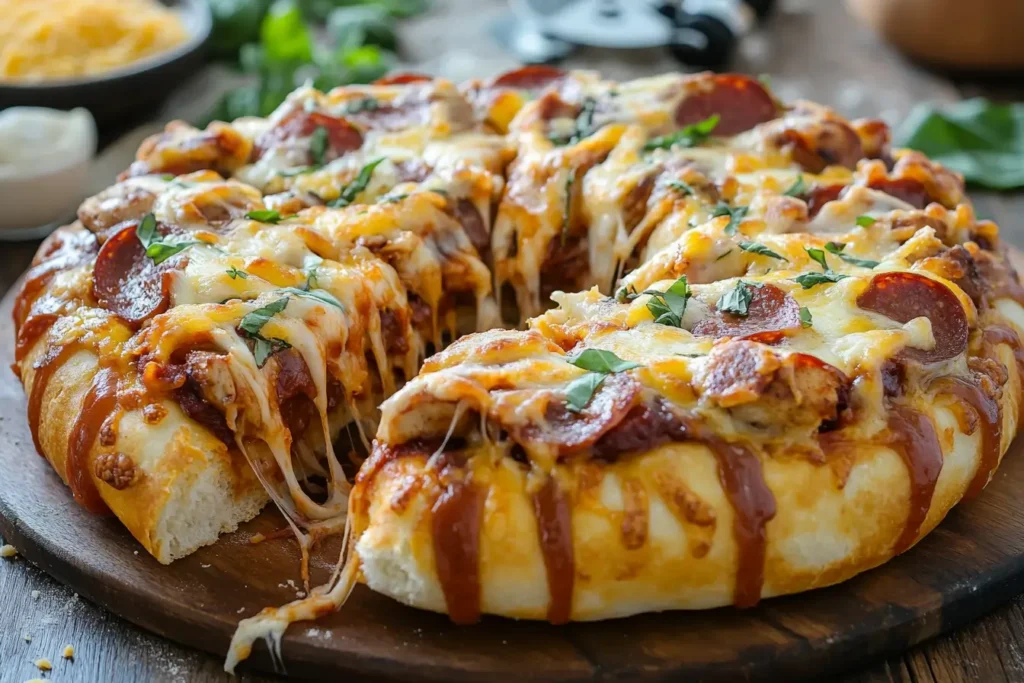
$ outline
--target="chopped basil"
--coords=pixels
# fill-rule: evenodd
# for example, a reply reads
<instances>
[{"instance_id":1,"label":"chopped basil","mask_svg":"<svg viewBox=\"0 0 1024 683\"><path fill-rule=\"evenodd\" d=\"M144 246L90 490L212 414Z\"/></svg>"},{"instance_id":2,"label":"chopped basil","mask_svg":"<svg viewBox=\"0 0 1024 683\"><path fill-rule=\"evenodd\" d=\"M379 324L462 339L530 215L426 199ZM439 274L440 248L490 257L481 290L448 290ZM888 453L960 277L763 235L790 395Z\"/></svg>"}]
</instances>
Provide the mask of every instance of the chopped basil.
<instances>
[{"instance_id":1,"label":"chopped basil","mask_svg":"<svg viewBox=\"0 0 1024 683\"><path fill-rule=\"evenodd\" d=\"M738 280L732 289L727 291L719 300L716 305L717 310L745 317L748 315L753 293L750 285L740 280Z\"/></svg>"},{"instance_id":2,"label":"chopped basil","mask_svg":"<svg viewBox=\"0 0 1024 683\"><path fill-rule=\"evenodd\" d=\"M386 195L382 197L378 200L378 203L397 203L407 198L410 195L407 193L401 193L396 195Z\"/></svg>"},{"instance_id":3,"label":"chopped basil","mask_svg":"<svg viewBox=\"0 0 1024 683\"><path fill-rule=\"evenodd\" d=\"M165 173L160 176L162 180L167 181L173 181L176 177L174 174L170 173Z\"/></svg>"},{"instance_id":4,"label":"chopped basil","mask_svg":"<svg viewBox=\"0 0 1024 683\"><path fill-rule=\"evenodd\" d=\"M799 319L802 327L807 328L812 326L812 315L807 307L801 307L799 310Z\"/></svg>"},{"instance_id":5,"label":"chopped basil","mask_svg":"<svg viewBox=\"0 0 1024 683\"><path fill-rule=\"evenodd\" d=\"M318 286L318 270L319 264L314 264L308 268L306 272L307 278L305 289L308 290L312 289Z\"/></svg>"},{"instance_id":6,"label":"chopped basil","mask_svg":"<svg viewBox=\"0 0 1024 683\"><path fill-rule=\"evenodd\" d=\"M560 240L562 246L565 246L568 236L570 226L572 203L572 198L573 186L575 182L575 168L569 170L569 173L566 181L565 190L565 206L563 216L563 221Z\"/></svg>"},{"instance_id":7,"label":"chopped basil","mask_svg":"<svg viewBox=\"0 0 1024 683\"><path fill-rule=\"evenodd\" d=\"M854 265L872 269L879 265L878 261L853 257L842 252L847 244L834 242L829 242L824 246L828 252L838 256L843 261Z\"/></svg>"},{"instance_id":8,"label":"chopped basil","mask_svg":"<svg viewBox=\"0 0 1024 683\"><path fill-rule=\"evenodd\" d=\"M679 180L670 180L665 184L670 188L679 192L684 196L690 196L695 194L694 188L686 182Z\"/></svg>"},{"instance_id":9,"label":"chopped basil","mask_svg":"<svg viewBox=\"0 0 1024 683\"><path fill-rule=\"evenodd\" d=\"M317 300L344 310L344 306L334 295L327 291L322 289L304 289L292 287L283 287L281 291L300 296Z\"/></svg>"},{"instance_id":10,"label":"chopped basil","mask_svg":"<svg viewBox=\"0 0 1024 683\"><path fill-rule=\"evenodd\" d=\"M682 328L682 321L688 300L691 295L688 285L686 275L679 277L665 292L657 290L647 290L642 293L651 296L646 306L654 318L655 323Z\"/></svg>"},{"instance_id":11,"label":"chopped basil","mask_svg":"<svg viewBox=\"0 0 1024 683\"><path fill-rule=\"evenodd\" d=\"M694 147L705 141L716 127L720 119L719 114L715 114L702 121L689 125L674 133L654 138L646 143L643 148L644 151L651 151L657 149L668 149L675 146Z\"/></svg>"},{"instance_id":12,"label":"chopped basil","mask_svg":"<svg viewBox=\"0 0 1024 683\"><path fill-rule=\"evenodd\" d=\"M725 234L730 235L736 234L739 223L744 219L750 207L744 206L731 207L727 204L723 202L716 205L712 211L712 217L729 216L730 219L724 230Z\"/></svg>"},{"instance_id":13,"label":"chopped basil","mask_svg":"<svg viewBox=\"0 0 1024 683\"><path fill-rule=\"evenodd\" d=\"M154 265L158 265L189 247L205 244L201 241L191 240L176 242L167 242L157 231L157 222L153 213L149 213L142 218L136 229L136 235L145 250L145 256L151 259Z\"/></svg>"},{"instance_id":14,"label":"chopped basil","mask_svg":"<svg viewBox=\"0 0 1024 683\"><path fill-rule=\"evenodd\" d=\"M631 284L628 288L624 286L619 288L616 292L614 297L617 302L621 304L633 301L640 295Z\"/></svg>"},{"instance_id":15,"label":"chopped basil","mask_svg":"<svg viewBox=\"0 0 1024 683\"><path fill-rule=\"evenodd\" d=\"M788 259L773 251L763 244L755 242L742 241L738 244L741 250L788 262Z\"/></svg>"},{"instance_id":16,"label":"chopped basil","mask_svg":"<svg viewBox=\"0 0 1024 683\"><path fill-rule=\"evenodd\" d=\"M567 408L573 412L579 412L583 410L589 402L593 395L604 381L606 375L602 373L592 372L588 372L572 381L566 388L566 400Z\"/></svg>"},{"instance_id":17,"label":"chopped basil","mask_svg":"<svg viewBox=\"0 0 1024 683\"><path fill-rule=\"evenodd\" d=\"M318 167L323 166L325 162L326 154L328 148L329 136L327 129L322 126L318 126L311 135L309 144L311 157L314 165Z\"/></svg>"},{"instance_id":18,"label":"chopped basil","mask_svg":"<svg viewBox=\"0 0 1024 683\"><path fill-rule=\"evenodd\" d=\"M806 185L804 180L804 176L800 174L795 181L783 194L787 196L795 197L803 194L806 190Z\"/></svg>"},{"instance_id":19,"label":"chopped basil","mask_svg":"<svg viewBox=\"0 0 1024 683\"><path fill-rule=\"evenodd\" d=\"M820 264L824 272L820 273L806 273L792 279L803 287L803 289L808 289L819 284L834 283L839 281L848 277L847 275L836 273L830 269L827 263L827 258L824 250L818 248L808 247L804 247L811 259Z\"/></svg>"},{"instance_id":20,"label":"chopped basil","mask_svg":"<svg viewBox=\"0 0 1024 683\"><path fill-rule=\"evenodd\" d=\"M840 274L830 270L822 273L806 273L792 279L803 287L803 289L809 289L820 284L831 283L835 283L849 276Z\"/></svg>"},{"instance_id":21,"label":"chopped basil","mask_svg":"<svg viewBox=\"0 0 1024 683\"><path fill-rule=\"evenodd\" d=\"M348 115L363 112L375 111L381 107L380 103L377 99L370 97L351 101L346 104L342 110L342 113Z\"/></svg>"},{"instance_id":22,"label":"chopped basil","mask_svg":"<svg viewBox=\"0 0 1024 683\"><path fill-rule=\"evenodd\" d=\"M372 177L373 171L378 165L384 161L385 157L380 157L362 167L355 179L344 187L342 189L339 197L327 203L327 206L337 208L347 206L354 202L358 195L366 189Z\"/></svg>"},{"instance_id":23,"label":"chopped basil","mask_svg":"<svg viewBox=\"0 0 1024 683\"><path fill-rule=\"evenodd\" d=\"M642 364L621 359L614 353L610 351L590 348L566 357L568 363L585 370L607 374L621 372L640 367Z\"/></svg>"},{"instance_id":24,"label":"chopped basil","mask_svg":"<svg viewBox=\"0 0 1024 683\"><path fill-rule=\"evenodd\" d=\"M253 353L258 367L262 368L270 356L280 350L290 348L290 344L284 340L277 338L266 338L261 333L262 328L272 317L286 308L289 298L285 296L267 305L252 311L245 315L240 322L239 329L254 341Z\"/></svg>"},{"instance_id":25,"label":"chopped basil","mask_svg":"<svg viewBox=\"0 0 1024 683\"><path fill-rule=\"evenodd\" d=\"M276 224L282 220L283 218L277 210L254 210L246 213L245 217L251 220L266 223Z\"/></svg>"},{"instance_id":26,"label":"chopped basil","mask_svg":"<svg viewBox=\"0 0 1024 683\"><path fill-rule=\"evenodd\" d=\"M567 362L575 366L588 371L588 373L572 381L566 388L567 408L573 412L579 412L587 405L608 374L627 371L634 368L641 367L639 363L623 360L611 351L596 349L587 349L566 358Z\"/></svg>"},{"instance_id":27,"label":"chopped basil","mask_svg":"<svg viewBox=\"0 0 1024 683\"><path fill-rule=\"evenodd\" d=\"M548 138L554 145L573 145L590 136L594 132L593 121L596 104L596 100L592 97L586 97L581 104L581 109L575 120L573 131L569 136L550 135Z\"/></svg>"},{"instance_id":28,"label":"chopped basil","mask_svg":"<svg viewBox=\"0 0 1024 683\"><path fill-rule=\"evenodd\" d=\"M244 271L240 270L233 266L226 271L225 271L231 279L237 279L239 278L244 279L248 279L248 273Z\"/></svg>"},{"instance_id":29,"label":"chopped basil","mask_svg":"<svg viewBox=\"0 0 1024 683\"><path fill-rule=\"evenodd\" d=\"M869 227L875 223L876 219L870 216L866 215L858 215L855 220L856 224L861 227Z\"/></svg>"}]
</instances>

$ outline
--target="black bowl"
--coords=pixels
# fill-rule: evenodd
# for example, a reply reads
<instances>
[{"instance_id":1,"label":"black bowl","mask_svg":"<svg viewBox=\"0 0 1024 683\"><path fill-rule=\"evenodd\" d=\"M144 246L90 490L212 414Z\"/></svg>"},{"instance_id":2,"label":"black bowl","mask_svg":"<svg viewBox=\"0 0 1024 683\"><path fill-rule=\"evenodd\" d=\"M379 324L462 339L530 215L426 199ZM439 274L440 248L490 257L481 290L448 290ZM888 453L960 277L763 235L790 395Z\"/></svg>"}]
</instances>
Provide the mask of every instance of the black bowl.
<instances>
[{"instance_id":1,"label":"black bowl","mask_svg":"<svg viewBox=\"0 0 1024 683\"><path fill-rule=\"evenodd\" d=\"M206 0L160 0L164 4L174 8L183 22L190 37L182 44L169 51L154 55L116 70L81 79L60 80L19 83L0 81L0 109L13 106L37 106L66 110L79 107L87 108L101 126L139 118L140 112L152 109L162 102L178 85L197 72L203 63L205 50L212 28L212 16Z\"/></svg>"}]
</instances>

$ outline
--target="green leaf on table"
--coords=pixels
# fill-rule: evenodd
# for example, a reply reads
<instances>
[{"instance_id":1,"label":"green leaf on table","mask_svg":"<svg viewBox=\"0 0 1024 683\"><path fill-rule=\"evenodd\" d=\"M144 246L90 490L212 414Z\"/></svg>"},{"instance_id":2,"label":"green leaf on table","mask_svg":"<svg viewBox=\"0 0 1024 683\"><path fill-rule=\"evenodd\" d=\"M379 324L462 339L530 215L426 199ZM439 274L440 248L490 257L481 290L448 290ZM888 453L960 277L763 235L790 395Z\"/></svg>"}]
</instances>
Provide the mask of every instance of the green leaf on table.
<instances>
[{"instance_id":1,"label":"green leaf on table","mask_svg":"<svg viewBox=\"0 0 1024 683\"><path fill-rule=\"evenodd\" d=\"M946 106L937 107L932 104L918 105L897 130L896 139L899 145L918 150L946 166L963 174L967 182L998 190L1024 188L1024 103L998 104L982 98L974 98Z\"/></svg>"}]
</instances>

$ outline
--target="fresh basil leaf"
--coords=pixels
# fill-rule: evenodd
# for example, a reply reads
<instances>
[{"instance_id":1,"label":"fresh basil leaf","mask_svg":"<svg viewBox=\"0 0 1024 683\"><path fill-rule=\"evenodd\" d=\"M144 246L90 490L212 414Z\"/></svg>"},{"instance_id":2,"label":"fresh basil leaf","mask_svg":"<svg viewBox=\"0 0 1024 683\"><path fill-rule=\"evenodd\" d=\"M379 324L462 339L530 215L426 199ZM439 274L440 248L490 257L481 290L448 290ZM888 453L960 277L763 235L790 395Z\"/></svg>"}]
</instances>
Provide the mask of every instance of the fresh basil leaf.
<instances>
[{"instance_id":1,"label":"fresh basil leaf","mask_svg":"<svg viewBox=\"0 0 1024 683\"><path fill-rule=\"evenodd\" d=\"M828 252L838 256L842 260L853 265L872 269L879 265L878 261L853 257L842 252L847 244L834 242L827 242L825 248Z\"/></svg>"},{"instance_id":2,"label":"fresh basil leaf","mask_svg":"<svg viewBox=\"0 0 1024 683\"><path fill-rule=\"evenodd\" d=\"M239 323L239 328L251 336L259 335L262 328L273 316L285 310L289 300L287 295L267 305L246 314Z\"/></svg>"},{"instance_id":3,"label":"fresh basil leaf","mask_svg":"<svg viewBox=\"0 0 1024 683\"><path fill-rule=\"evenodd\" d=\"M787 258L773 251L763 244L755 242L742 241L738 244L741 250L788 262Z\"/></svg>"},{"instance_id":4,"label":"fresh basil leaf","mask_svg":"<svg viewBox=\"0 0 1024 683\"><path fill-rule=\"evenodd\" d=\"M344 310L344 306L334 295L327 291L322 289L303 289L292 287L283 287L281 291L292 294L317 300Z\"/></svg>"},{"instance_id":5,"label":"fresh basil leaf","mask_svg":"<svg viewBox=\"0 0 1024 683\"><path fill-rule=\"evenodd\" d=\"M745 217L749 209L747 206L741 206L731 207L727 204L723 202L715 206L711 214L712 217L729 216L729 221L724 229L724 233L728 235L732 235L736 234L739 224Z\"/></svg>"},{"instance_id":6,"label":"fresh basil leaf","mask_svg":"<svg viewBox=\"0 0 1024 683\"><path fill-rule=\"evenodd\" d=\"M367 97L348 102L342 109L342 113L347 115L365 112L375 111L381 107L380 102L375 98Z\"/></svg>"},{"instance_id":7,"label":"fresh basil leaf","mask_svg":"<svg viewBox=\"0 0 1024 683\"><path fill-rule=\"evenodd\" d=\"M318 270L319 264L314 264L306 270L307 280L305 286L306 291L316 288L318 285Z\"/></svg>"},{"instance_id":8,"label":"fresh basil leaf","mask_svg":"<svg viewBox=\"0 0 1024 683\"><path fill-rule=\"evenodd\" d=\"M716 305L717 310L730 313L745 317L749 314L749 306L752 300L752 293L750 285L740 280L738 280L732 289L727 291L718 301Z\"/></svg>"},{"instance_id":9,"label":"fresh basil leaf","mask_svg":"<svg viewBox=\"0 0 1024 683\"><path fill-rule=\"evenodd\" d=\"M697 146L706 140L718 124L721 118L718 114L714 114L702 121L689 125L674 133L654 138L646 143L643 148L644 151L651 151L657 149L668 149L675 146L688 147L693 147Z\"/></svg>"},{"instance_id":10,"label":"fresh basil leaf","mask_svg":"<svg viewBox=\"0 0 1024 683\"><path fill-rule=\"evenodd\" d=\"M857 216L855 220L857 225L861 227L869 227L873 225L876 221L876 219L870 216L866 215Z\"/></svg>"},{"instance_id":11,"label":"fresh basil leaf","mask_svg":"<svg viewBox=\"0 0 1024 683\"><path fill-rule=\"evenodd\" d=\"M354 180L342 188L339 197L327 203L328 206L336 208L348 206L356 200L359 194L365 191L372 177L373 172L376 167L385 160L385 157L381 157L363 166Z\"/></svg>"},{"instance_id":12,"label":"fresh basil leaf","mask_svg":"<svg viewBox=\"0 0 1024 683\"><path fill-rule=\"evenodd\" d=\"M254 341L253 353L258 368L263 368L269 357L281 350L291 348L291 345L285 340L278 338L267 338L257 335L253 337Z\"/></svg>"},{"instance_id":13,"label":"fresh basil leaf","mask_svg":"<svg viewBox=\"0 0 1024 683\"><path fill-rule=\"evenodd\" d=\"M322 126L317 126L311 135L309 143L311 156L314 166L321 167L324 165L329 143L329 135L327 129Z\"/></svg>"},{"instance_id":14,"label":"fresh basil leaf","mask_svg":"<svg viewBox=\"0 0 1024 683\"><path fill-rule=\"evenodd\" d=\"M605 374L596 372L588 372L572 381L566 388L566 404L568 409L573 412L581 412L590 401L594 394L603 382L606 376Z\"/></svg>"},{"instance_id":15,"label":"fresh basil leaf","mask_svg":"<svg viewBox=\"0 0 1024 683\"><path fill-rule=\"evenodd\" d=\"M377 203L382 203L386 204L397 203L407 198L410 195L407 193L401 193L394 195L387 195L383 196L379 199Z\"/></svg>"},{"instance_id":16,"label":"fresh basil leaf","mask_svg":"<svg viewBox=\"0 0 1024 683\"><path fill-rule=\"evenodd\" d=\"M136 235L143 246L148 248L150 244L159 239L157 232L157 222L153 213L147 213L140 221L136 229Z\"/></svg>"},{"instance_id":17,"label":"fresh basil leaf","mask_svg":"<svg viewBox=\"0 0 1024 683\"><path fill-rule=\"evenodd\" d=\"M812 315L807 307L801 307L799 310L799 319L802 327L807 328L812 327Z\"/></svg>"},{"instance_id":18,"label":"fresh basil leaf","mask_svg":"<svg viewBox=\"0 0 1024 683\"><path fill-rule=\"evenodd\" d=\"M596 349L586 349L578 353L566 357L566 361L575 366L585 370L607 374L621 372L640 367L639 363L623 360L611 351Z\"/></svg>"},{"instance_id":19,"label":"fresh basil leaf","mask_svg":"<svg viewBox=\"0 0 1024 683\"><path fill-rule=\"evenodd\" d=\"M830 271L826 258L825 253L821 248L805 247L805 250L810 258L819 264L825 272Z\"/></svg>"},{"instance_id":20,"label":"fresh basil leaf","mask_svg":"<svg viewBox=\"0 0 1024 683\"><path fill-rule=\"evenodd\" d=\"M248 273L244 271L240 270L233 266L226 271L225 271L231 279L237 279L239 278L244 279L248 279Z\"/></svg>"},{"instance_id":21,"label":"fresh basil leaf","mask_svg":"<svg viewBox=\"0 0 1024 683\"><path fill-rule=\"evenodd\" d=\"M188 240L190 241L171 242L154 241L145 249L145 255L152 260L155 265L158 265L177 254L192 246L203 245L202 241Z\"/></svg>"},{"instance_id":22,"label":"fresh basil leaf","mask_svg":"<svg viewBox=\"0 0 1024 683\"><path fill-rule=\"evenodd\" d=\"M168 173L164 173L166 174L161 174L160 178L164 181L167 182L173 181L176 177L174 174Z\"/></svg>"},{"instance_id":23,"label":"fresh basil leaf","mask_svg":"<svg viewBox=\"0 0 1024 683\"><path fill-rule=\"evenodd\" d=\"M282 220L283 218L277 210L254 210L246 213L245 217L251 220L265 223L276 224Z\"/></svg>"},{"instance_id":24,"label":"fresh basil leaf","mask_svg":"<svg viewBox=\"0 0 1024 683\"><path fill-rule=\"evenodd\" d=\"M654 290L646 290L642 293L650 296L646 306L654 318L655 323L682 328L682 319L685 313L687 302L691 295L688 285L686 275L679 277L666 291Z\"/></svg>"},{"instance_id":25,"label":"fresh basil leaf","mask_svg":"<svg viewBox=\"0 0 1024 683\"><path fill-rule=\"evenodd\" d=\"M695 194L694 188L686 182L679 180L670 180L665 184L670 188L679 192L684 196L691 196Z\"/></svg>"},{"instance_id":26,"label":"fresh basil leaf","mask_svg":"<svg viewBox=\"0 0 1024 683\"><path fill-rule=\"evenodd\" d=\"M792 279L803 287L803 289L809 289L820 284L831 283L835 283L849 276L829 271L821 273L806 273Z\"/></svg>"},{"instance_id":27,"label":"fresh basil leaf","mask_svg":"<svg viewBox=\"0 0 1024 683\"><path fill-rule=\"evenodd\" d=\"M260 43L264 50L268 61L281 63L290 62L310 62L313 55L313 40L299 7L293 0L277 0L270 7L260 26Z\"/></svg>"},{"instance_id":28,"label":"fresh basil leaf","mask_svg":"<svg viewBox=\"0 0 1024 683\"><path fill-rule=\"evenodd\" d=\"M801 173L792 185L788 189L784 191L783 195L795 197L802 195L806 190L806 186L804 177Z\"/></svg>"},{"instance_id":29,"label":"fresh basil leaf","mask_svg":"<svg viewBox=\"0 0 1024 683\"><path fill-rule=\"evenodd\" d=\"M982 98L974 98L946 106L937 107L931 104L923 104L914 109L898 130L895 137L899 145L918 150L949 168L962 173L968 182L999 190L1024 188L1024 103L997 104Z\"/></svg>"},{"instance_id":30,"label":"fresh basil leaf","mask_svg":"<svg viewBox=\"0 0 1024 683\"><path fill-rule=\"evenodd\" d=\"M633 286L626 287L624 286L619 288L615 293L615 300L621 304L630 302L636 299L639 295Z\"/></svg>"}]
</instances>

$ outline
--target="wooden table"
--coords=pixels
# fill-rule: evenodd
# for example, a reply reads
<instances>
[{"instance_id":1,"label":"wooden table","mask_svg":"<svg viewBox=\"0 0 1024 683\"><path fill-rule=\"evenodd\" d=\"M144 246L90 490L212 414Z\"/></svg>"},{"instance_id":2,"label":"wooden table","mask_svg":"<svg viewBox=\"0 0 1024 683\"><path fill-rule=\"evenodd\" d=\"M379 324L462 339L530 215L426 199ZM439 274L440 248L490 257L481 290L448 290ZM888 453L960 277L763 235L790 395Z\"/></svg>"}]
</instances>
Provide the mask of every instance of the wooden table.
<instances>
[{"instance_id":1,"label":"wooden table","mask_svg":"<svg viewBox=\"0 0 1024 683\"><path fill-rule=\"evenodd\" d=\"M764 28L743 43L736 68L747 72L771 74L774 89L788 102L800 96L830 104L849 117L881 115L894 124L916 103L925 100L949 101L978 94L1001 98L1024 98L1024 86L1015 92L1008 79L986 83L949 80L908 63L848 17L836 0L809 0L785 3ZM42 657L50 658L55 669L44 676L60 683L110 681L119 683L133 681L212 683L230 681L217 658L178 646L141 630L83 600L21 558L0 562L0 681L24 681L41 675L32 662ZM882 662L865 662L866 668L842 678L847 683L987 681L1024 681L1024 595L975 623ZM462 68L482 75L514 64L489 38L485 28L502 14L506 4L497 0L438 0L439 7L430 15L402 25L408 62L423 62L455 77ZM617 79L679 69L679 65L662 51L641 51L627 54L584 49L571 57L569 66L598 69ZM980 216L995 219L1011 244L1024 246L1024 195L972 193ZM1 245L0 293L5 292L28 265L37 244ZM61 653L68 643L75 647L74 661L62 660ZM241 681L269 681L264 677L242 675ZM450 46L459 35L458 47Z\"/></svg>"}]
</instances>

